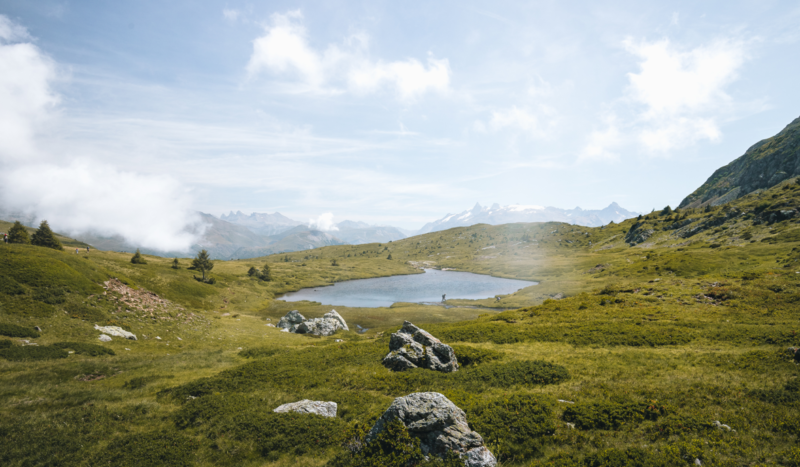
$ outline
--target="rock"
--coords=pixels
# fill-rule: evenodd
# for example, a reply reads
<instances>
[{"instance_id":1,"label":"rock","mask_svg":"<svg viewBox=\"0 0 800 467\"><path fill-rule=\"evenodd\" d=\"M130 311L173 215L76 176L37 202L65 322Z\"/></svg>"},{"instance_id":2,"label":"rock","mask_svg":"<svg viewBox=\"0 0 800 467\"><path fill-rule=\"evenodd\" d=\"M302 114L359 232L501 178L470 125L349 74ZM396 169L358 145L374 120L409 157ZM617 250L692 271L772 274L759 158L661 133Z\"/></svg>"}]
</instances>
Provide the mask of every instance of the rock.
<instances>
[{"instance_id":1,"label":"rock","mask_svg":"<svg viewBox=\"0 0 800 467\"><path fill-rule=\"evenodd\" d=\"M267 323L266 326L270 327L274 327L272 328L276 327L275 325L271 323Z\"/></svg>"},{"instance_id":2,"label":"rock","mask_svg":"<svg viewBox=\"0 0 800 467\"><path fill-rule=\"evenodd\" d=\"M644 228L644 223L640 222L636 222L631 228L626 235L624 239L626 243L630 244L632 246L645 241L655 232L653 229L648 229Z\"/></svg>"},{"instance_id":3,"label":"rock","mask_svg":"<svg viewBox=\"0 0 800 467\"><path fill-rule=\"evenodd\" d=\"M286 413L291 412L313 414L320 415L326 417L335 418L337 413L338 404L334 402L314 401L305 399L300 401L291 403L284 404L274 409L274 412L279 413Z\"/></svg>"},{"instance_id":4,"label":"rock","mask_svg":"<svg viewBox=\"0 0 800 467\"><path fill-rule=\"evenodd\" d=\"M277 327L286 329L290 329L293 327L295 327L305 321L305 318L297 310L293 310L288 313L282 318L280 320ZM293 333L293 330L289 331Z\"/></svg>"},{"instance_id":5,"label":"rock","mask_svg":"<svg viewBox=\"0 0 800 467\"><path fill-rule=\"evenodd\" d=\"M350 331L345 321L336 311L332 309L332 310L324 315L323 314L323 318L333 319L337 320L341 324L341 328L346 331Z\"/></svg>"},{"instance_id":6,"label":"rock","mask_svg":"<svg viewBox=\"0 0 800 467\"><path fill-rule=\"evenodd\" d=\"M342 329L342 325L338 320L331 318L326 318L317 318L305 321L297 326L292 332L300 334L311 334L321 336L329 336L335 333L338 329Z\"/></svg>"},{"instance_id":7,"label":"rock","mask_svg":"<svg viewBox=\"0 0 800 467\"><path fill-rule=\"evenodd\" d=\"M345 342L341 339L335 339L334 342L339 343Z\"/></svg>"},{"instance_id":8,"label":"rock","mask_svg":"<svg viewBox=\"0 0 800 467\"><path fill-rule=\"evenodd\" d=\"M722 429L735 432L729 425L723 424L719 421L714 421L712 424L718 429L722 430Z\"/></svg>"},{"instance_id":9,"label":"rock","mask_svg":"<svg viewBox=\"0 0 800 467\"><path fill-rule=\"evenodd\" d=\"M400 371L420 367L443 372L453 372L458 370L458 362L453 349L430 334L405 320L403 327L398 332L391 335L390 342L390 352L383 360L384 366L394 371Z\"/></svg>"},{"instance_id":10,"label":"rock","mask_svg":"<svg viewBox=\"0 0 800 467\"><path fill-rule=\"evenodd\" d=\"M136 336L132 333L126 331L120 327L116 326L108 326L102 327L95 324L94 329L111 336L121 337L127 339L134 340L138 340Z\"/></svg>"},{"instance_id":11,"label":"rock","mask_svg":"<svg viewBox=\"0 0 800 467\"><path fill-rule=\"evenodd\" d=\"M282 330L281 328L281 332L287 332L287 333L291 331L287 328L283 328Z\"/></svg>"},{"instance_id":12,"label":"rock","mask_svg":"<svg viewBox=\"0 0 800 467\"><path fill-rule=\"evenodd\" d=\"M98 339L103 342L108 342L112 341L112 338L109 336L105 334L101 334Z\"/></svg>"},{"instance_id":13,"label":"rock","mask_svg":"<svg viewBox=\"0 0 800 467\"><path fill-rule=\"evenodd\" d=\"M374 439L392 419L397 418L404 424L411 436L420 439L420 447L424 455L432 455L442 456L448 451L456 451L469 467L494 467L497 463L495 458L484 445L482 437L470 429L464 412L443 395L435 392L414 393L404 397L397 397L372 428L366 438L367 443Z\"/></svg>"},{"instance_id":14,"label":"rock","mask_svg":"<svg viewBox=\"0 0 800 467\"><path fill-rule=\"evenodd\" d=\"M38 332L42 332L42 330L39 326L35 326L34 329Z\"/></svg>"}]
</instances>

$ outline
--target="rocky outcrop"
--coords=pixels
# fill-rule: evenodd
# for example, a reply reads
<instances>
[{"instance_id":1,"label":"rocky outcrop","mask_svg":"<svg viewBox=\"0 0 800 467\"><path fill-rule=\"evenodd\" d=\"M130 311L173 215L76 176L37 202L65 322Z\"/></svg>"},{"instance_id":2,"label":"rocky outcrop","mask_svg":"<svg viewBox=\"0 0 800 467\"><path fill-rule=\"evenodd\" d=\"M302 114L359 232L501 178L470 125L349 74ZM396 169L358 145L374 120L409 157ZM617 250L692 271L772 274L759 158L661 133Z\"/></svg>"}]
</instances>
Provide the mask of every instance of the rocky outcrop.
<instances>
[{"instance_id":1,"label":"rocky outcrop","mask_svg":"<svg viewBox=\"0 0 800 467\"><path fill-rule=\"evenodd\" d=\"M384 366L394 371L401 371L418 367L445 372L453 372L458 370L458 363L455 353L452 348L430 334L405 320L403 327L397 332L392 334L390 340L390 351L383 360Z\"/></svg>"},{"instance_id":2,"label":"rocky outcrop","mask_svg":"<svg viewBox=\"0 0 800 467\"><path fill-rule=\"evenodd\" d=\"M283 317L276 326L286 332L292 332L300 334L310 334L322 336L330 336L340 329L350 331L344 319L334 310L332 310L321 317L307 320L295 309Z\"/></svg>"},{"instance_id":3,"label":"rocky outcrop","mask_svg":"<svg viewBox=\"0 0 800 467\"><path fill-rule=\"evenodd\" d=\"M769 188L787 179L800 175L800 118L797 118L775 136L761 141L749 148L744 154L727 165L715 171L705 183L681 202L679 208L691 208L721 205L760 189Z\"/></svg>"},{"instance_id":4,"label":"rocky outcrop","mask_svg":"<svg viewBox=\"0 0 800 467\"><path fill-rule=\"evenodd\" d=\"M138 340L136 335L121 328L116 326L107 326L103 327L95 324L94 329L111 336L121 337L127 339L134 340Z\"/></svg>"},{"instance_id":5,"label":"rocky outcrop","mask_svg":"<svg viewBox=\"0 0 800 467\"><path fill-rule=\"evenodd\" d=\"M442 394L433 392L415 393L396 399L375 424L367 435L366 441L370 442L382 431L387 423L396 418L403 423L411 436L420 439L420 447L424 456L433 455L442 456L449 451L454 451L459 454L467 467L494 467L498 461L485 446L481 436L469 428L465 413Z\"/></svg>"},{"instance_id":6,"label":"rocky outcrop","mask_svg":"<svg viewBox=\"0 0 800 467\"><path fill-rule=\"evenodd\" d=\"M633 246L639 243L642 243L652 236L655 231L652 229L646 228L645 224L641 222L636 222L631 228L628 232L625 237L625 242Z\"/></svg>"},{"instance_id":7,"label":"rocky outcrop","mask_svg":"<svg viewBox=\"0 0 800 467\"><path fill-rule=\"evenodd\" d=\"M299 324L305 321L305 317L296 310L292 310L283 317L280 320L277 326L278 328L289 329L289 332L294 332Z\"/></svg>"},{"instance_id":8,"label":"rocky outcrop","mask_svg":"<svg viewBox=\"0 0 800 467\"><path fill-rule=\"evenodd\" d=\"M105 334L101 334L98 338L100 341L104 342L108 342L112 341L112 338L109 336Z\"/></svg>"},{"instance_id":9,"label":"rocky outcrop","mask_svg":"<svg viewBox=\"0 0 800 467\"><path fill-rule=\"evenodd\" d=\"M300 401L291 403L284 404L274 409L274 412L279 413L287 413L291 412L309 414L314 414L326 417L335 418L337 413L338 406L336 402L314 401L305 399Z\"/></svg>"}]
</instances>

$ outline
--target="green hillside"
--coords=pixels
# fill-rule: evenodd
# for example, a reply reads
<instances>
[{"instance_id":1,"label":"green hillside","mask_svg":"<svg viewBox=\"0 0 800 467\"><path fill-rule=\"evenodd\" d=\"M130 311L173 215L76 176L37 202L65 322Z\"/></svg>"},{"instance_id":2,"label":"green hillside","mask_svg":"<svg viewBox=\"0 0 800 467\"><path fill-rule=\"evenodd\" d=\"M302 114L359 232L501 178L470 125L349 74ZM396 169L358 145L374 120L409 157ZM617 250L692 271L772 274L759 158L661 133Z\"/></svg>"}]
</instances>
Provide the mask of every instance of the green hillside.
<instances>
[{"instance_id":1,"label":"green hillside","mask_svg":"<svg viewBox=\"0 0 800 467\"><path fill-rule=\"evenodd\" d=\"M194 281L189 258L179 259L180 269L172 269L172 259L145 255L147 264L130 264L130 254L99 251L72 253L25 245L3 245L0 251L0 396L1 465L229 465L234 466L349 465L349 450L396 397L419 391L440 391L466 411L471 427L483 436L503 465L616 466L726 465L799 465L800 391L797 362L787 348L800 346L800 313L800 184L790 179L722 206L659 212L597 229L554 223L468 226L383 244L340 245L249 260L214 262L214 285ZM286 303L275 297L290 290L358 278L417 273L422 266L454 269L541 282L508 296L475 301L448 300L449 307L402 304L376 309L335 308L348 321L371 329L366 333L342 332L323 338L279 332L270 326L292 308L314 318L332 309L314 302ZM463 367L453 375L420 370L392 374L379 363L388 350L389 335L408 319L454 347ZM336 419L272 413L277 405L302 399L337 401L340 413ZM99 341L94 325L117 325L137 335L139 340ZM267 283L246 274L250 267L261 268L268 263L273 279Z\"/></svg>"},{"instance_id":2,"label":"green hillside","mask_svg":"<svg viewBox=\"0 0 800 467\"><path fill-rule=\"evenodd\" d=\"M713 206L723 204L758 190L769 188L787 179L800 175L800 116L775 136L761 141L749 148L743 155L727 165L719 169L700 187L682 201L679 207L684 208L702 207L709 204Z\"/></svg>"}]
</instances>

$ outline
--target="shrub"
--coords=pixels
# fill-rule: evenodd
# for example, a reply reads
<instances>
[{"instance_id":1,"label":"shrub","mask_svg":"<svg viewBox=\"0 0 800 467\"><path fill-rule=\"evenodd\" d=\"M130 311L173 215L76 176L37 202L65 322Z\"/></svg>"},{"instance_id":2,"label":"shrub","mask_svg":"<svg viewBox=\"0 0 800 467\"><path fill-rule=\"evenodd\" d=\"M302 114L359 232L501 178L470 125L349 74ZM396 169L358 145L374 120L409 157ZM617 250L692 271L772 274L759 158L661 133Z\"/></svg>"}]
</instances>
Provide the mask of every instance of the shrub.
<instances>
[{"instance_id":1,"label":"shrub","mask_svg":"<svg viewBox=\"0 0 800 467\"><path fill-rule=\"evenodd\" d=\"M35 300L52 305L65 303L66 299L66 292L69 291L62 287L38 287L34 289L32 298Z\"/></svg>"},{"instance_id":2,"label":"shrub","mask_svg":"<svg viewBox=\"0 0 800 467\"><path fill-rule=\"evenodd\" d=\"M13 344L11 340L4 339L0 339L0 349L6 349L12 347Z\"/></svg>"},{"instance_id":3,"label":"shrub","mask_svg":"<svg viewBox=\"0 0 800 467\"><path fill-rule=\"evenodd\" d=\"M674 435L682 435L710 430L715 428L712 423L705 421L701 421L693 417L689 416L667 415L661 419L650 428L650 433L653 438L661 438L666 439Z\"/></svg>"},{"instance_id":4,"label":"shrub","mask_svg":"<svg viewBox=\"0 0 800 467\"><path fill-rule=\"evenodd\" d=\"M103 310L96 307L89 306L83 303L77 302L69 302L64 308L67 313L71 318L88 320L87 321L99 323L106 320L108 316Z\"/></svg>"},{"instance_id":5,"label":"shrub","mask_svg":"<svg viewBox=\"0 0 800 467\"><path fill-rule=\"evenodd\" d=\"M555 434L555 425L552 419L552 411L549 405L540 401L536 396L515 394L507 398L501 398L467 407L468 420L471 428L483 436L488 445L492 446L493 453L500 460L521 460L540 456L542 452L542 444L544 437Z\"/></svg>"},{"instance_id":6,"label":"shrub","mask_svg":"<svg viewBox=\"0 0 800 467\"><path fill-rule=\"evenodd\" d=\"M22 338L25 337L36 338L40 336L39 332L32 328L27 327L23 327L18 325L7 323L0 323L0 335L11 337L18 337Z\"/></svg>"},{"instance_id":7,"label":"shrub","mask_svg":"<svg viewBox=\"0 0 800 467\"><path fill-rule=\"evenodd\" d=\"M495 387L506 387L514 385L536 385L557 384L570 378L568 371L562 366L543 361L515 361L509 363L478 367L472 370L459 373L460 379L467 381L480 381Z\"/></svg>"},{"instance_id":8,"label":"shrub","mask_svg":"<svg viewBox=\"0 0 800 467\"><path fill-rule=\"evenodd\" d=\"M59 342L51 345L61 349L68 349L72 350L77 354L83 354L92 356L109 355L115 355L115 352L111 349L95 344L71 342Z\"/></svg>"},{"instance_id":9,"label":"shrub","mask_svg":"<svg viewBox=\"0 0 800 467\"><path fill-rule=\"evenodd\" d=\"M137 247L137 249L130 261L133 264L143 264L141 265L147 264L147 263L144 258L141 254L139 249Z\"/></svg>"},{"instance_id":10,"label":"shrub","mask_svg":"<svg viewBox=\"0 0 800 467\"><path fill-rule=\"evenodd\" d=\"M174 269L178 269L180 268L180 264L178 260L178 258L174 258L171 267Z\"/></svg>"},{"instance_id":11,"label":"shrub","mask_svg":"<svg viewBox=\"0 0 800 467\"><path fill-rule=\"evenodd\" d=\"M490 361L501 359L503 357L503 353L494 350L477 348L463 345L451 345L455 353L460 366L470 366Z\"/></svg>"},{"instance_id":12,"label":"shrub","mask_svg":"<svg viewBox=\"0 0 800 467\"><path fill-rule=\"evenodd\" d=\"M61 349L55 347L35 346L14 346L0 351L0 357L4 358L11 361L44 360L64 358L68 358L68 353Z\"/></svg>"},{"instance_id":13,"label":"shrub","mask_svg":"<svg viewBox=\"0 0 800 467\"><path fill-rule=\"evenodd\" d=\"M577 428L588 430L593 429L615 430L627 423L637 424L644 420L656 420L660 416L665 415L667 410L664 406L659 406L654 400L649 403L632 402L628 403L600 402L584 404L577 404L566 409L563 414L563 419L568 422L574 423Z\"/></svg>"},{"instance_id":14,"label":"shrub","mask_svg":"<svg viewBox=\"0 0 800 467\"><path fill-rule=\"evenodd\" d=\"M113 441L89 463L93 465L107 465L139 467L168 465L173 466L188 466L195 465L194 459L200 445L196 440L172 431L161 431L142 434L138 433L132 434Z\"/></svg>"}]
</instances>

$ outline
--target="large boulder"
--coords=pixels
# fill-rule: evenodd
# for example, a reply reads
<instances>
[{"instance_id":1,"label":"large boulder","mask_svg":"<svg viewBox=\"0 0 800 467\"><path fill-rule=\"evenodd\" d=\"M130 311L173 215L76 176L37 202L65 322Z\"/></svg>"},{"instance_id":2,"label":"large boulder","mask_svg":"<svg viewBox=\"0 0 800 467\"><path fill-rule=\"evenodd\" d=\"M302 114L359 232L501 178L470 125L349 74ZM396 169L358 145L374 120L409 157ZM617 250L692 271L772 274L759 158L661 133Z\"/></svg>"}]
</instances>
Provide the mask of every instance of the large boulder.
<instances>
[{"instance_id":1,"label":"large boulder","mask_svg":"<svg viewBox=\"0 0 800 467\"><path fill-rule=\"evenodd\" d=\"M305 317L296 310L292 310L283 317L280 320L277 326L278 328L289 329L290 332L294 332L297 326L305 321Z\"/></svg>"},{"instance_id":2,"label":"large boulder","mask_svg":"<svg viewBox=\"0 0 800 467\"><path fill-rule=\"evenodd\" d=\"M305 399L300 401L291 403L284 404L274 409L274 412L279 413L286 413L291 412L313 414L320 415L326 417L335 418L337 413L338 404L334 402L318 401L313 401Z\"/></svg>"},{"instance_id":3,"label":"large boulder","mask_svg":"<svg viewBox=\"0 0 800 467\"><path fill-rule=\"evenodd\" d=\"M136 335L121 328L117 326L104 326L95 325L94 328L102 333L112 336L121 337L127 339L134 340L138 340Z\"/></svg>"},{"instance_id":4,"label":"large boulder","mask_svg":"<svg viewBox=\"0 0 800 467\"><path fill-rule=\"evenodd\" d=\"M344 319L334 310L327 313L321 318L317 318L306 320L298 311L294 310L279 320L278 327L283 328L291 332L302 334L311 334L321 336L330 336L340 329L350 331Z\"/></svg>"},{"instance_id":5,"label":"large boulder","mask_svg":"<svg viewBox=\"0 0 800 467\"><path fill-rule=\"evenodd\" d=\"M481 436L469 428L465 413L442 394L433 392L414 393L404 397L396 398L391 405L378 420L367 435L366 441L371 442L391 420L397 418L404 424L410 435L419 439L422 452L426 456L431 455L444 456L447 451L454 451L460 455L467 467L494 467L497 463L496 459L485 446Z\"/></svg>"},{"instance_id":6,"label":"large boulder","mask_svg":"<svg viewBox=\"0 0 800 467\"><path fill-rule=\"evenodd\" d=\"M452 348L430 334L405 320L403 327L398 332L391 335L390 342L390 352L383 360L383 365L394 371L401 371L418 367L445 372L453 372L458 370L458 363L455 353Z\"/></svg>"}]
</instances>

